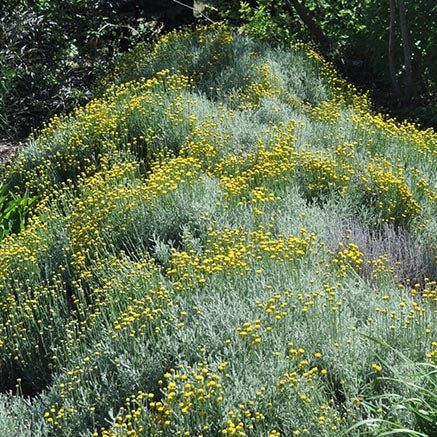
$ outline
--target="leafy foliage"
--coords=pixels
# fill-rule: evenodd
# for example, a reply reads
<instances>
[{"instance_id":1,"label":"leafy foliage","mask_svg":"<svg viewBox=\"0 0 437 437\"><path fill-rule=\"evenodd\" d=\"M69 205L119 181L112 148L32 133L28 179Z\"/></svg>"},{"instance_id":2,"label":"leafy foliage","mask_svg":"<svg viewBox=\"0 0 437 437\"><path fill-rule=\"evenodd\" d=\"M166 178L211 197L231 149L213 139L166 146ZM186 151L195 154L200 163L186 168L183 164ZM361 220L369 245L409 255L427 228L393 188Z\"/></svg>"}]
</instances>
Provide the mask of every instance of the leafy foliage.
<instances>
[{"instance_id":1,"label":"leafy foliage","mask_svg":"<svg viewBox=\"0 0 437 437\"><path fill-rule=\"evenodd\" d=\"M0 3L0 128L3 135L27 135L31 128L40 126L50 115L68 110L90 98L97 79L107 73L118 53L126 49L138 41L150 38L156 29L152 19L133 10L133 14L123 9L128 5L121 1L109 1L70 0L66 1L50 0L31 2L22 0L13 2L7 1Z\"/></svg>"},{"instance_id":2,"label":"leafy foliage","mask_svg":"<svg viewBox=\"0 0 437 437\"><path fill-rule=\"evenodd\" d=\"M6 187L0 185L0 241L7 235L11 233L17 233L24 229L25 225L27 224L29 212L36 203L36 197L30 197L26 192L23 196L12 194L8 194Z\"/></svg>"}]
</instances>

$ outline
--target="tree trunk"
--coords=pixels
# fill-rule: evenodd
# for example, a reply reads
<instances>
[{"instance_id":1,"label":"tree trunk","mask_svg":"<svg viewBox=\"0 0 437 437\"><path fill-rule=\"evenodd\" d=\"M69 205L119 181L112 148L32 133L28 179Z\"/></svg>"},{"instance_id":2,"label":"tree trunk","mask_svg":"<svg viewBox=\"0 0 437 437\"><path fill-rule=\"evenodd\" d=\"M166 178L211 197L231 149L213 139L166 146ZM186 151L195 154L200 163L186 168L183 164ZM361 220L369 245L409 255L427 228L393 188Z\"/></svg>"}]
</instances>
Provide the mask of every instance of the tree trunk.
<instances>
[{"instance_id":1,"label":"tree trunk","mask_svg":"<svg viewBox=\"0 0 437 437\"><path fill-rule=\"evenodd\" d=\"M399 0L399 18L401 34L403 50L404 58L405 72L404 91L402 101L403 105L408 105L410 103L412 95L412 87L413 83L412 78L412 54L411 47L410 34L407 26L405 5L404 0Z\"/></svg>"},{"instance_id":2,"label":"tree trunk","mask_svg":"<svg viewBox=\"0 0 437 437\"><path fill-rule=\"evenodd\" d=\"M330 50L330 44L329 40L310 12L301 1L297 0L287 0L294 8L300 18L307 27L315 40L325 52Z\"/></svg>"},{"instance_id":3,"label":"tree trunk","mask_svg":"<svg viewBox=\"0 0 437 437\"><path fill-rule=\"evenodd\" d=\"M388 51L389 63L390 75L394 92L399 101L401 99L401 95L398 81L396 75L394 44L395 42L396 11L396 4L395 0L389 0L390 10L389 42Z\"/></svg>"}]
</instances>

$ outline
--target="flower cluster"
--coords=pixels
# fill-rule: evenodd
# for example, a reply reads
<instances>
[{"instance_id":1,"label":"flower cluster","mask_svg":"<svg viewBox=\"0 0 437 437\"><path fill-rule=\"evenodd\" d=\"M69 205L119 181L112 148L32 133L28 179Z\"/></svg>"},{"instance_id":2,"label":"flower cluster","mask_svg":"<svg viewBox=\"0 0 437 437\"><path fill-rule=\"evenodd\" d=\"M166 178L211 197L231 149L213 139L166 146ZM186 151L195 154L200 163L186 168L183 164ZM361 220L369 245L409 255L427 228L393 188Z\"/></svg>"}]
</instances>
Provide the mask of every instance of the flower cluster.
<instances>
[{"instance_id":1,"label":"flower cluster","mask_svg":"<svg viewBox=\"0 0 437 437\"><path fill-rule=\"evenodd\" d=\"M170 261L171 265L167 272L167 276L178 278L174 283L175 288L183 290L196 284L205 284L208 278L220 274L242 274L253 269L253 260L257 261L258 267L263 261L294 262L304 257L307 251L316 239L315 233L308 235L304 228L301 237L293 236L286 237L280 235L274 239L271 232L261 227L259 229L248 233L243 229L225 229L219 230L209 229L202 256L193 251L189 252L183 251L174 251Z\"/></svg>"},{"instance_id":2,"label":"flower cluster","mask_svg":"<svg viewBox=\"0 0 437 437\"><path fill-rule=\"evenodd\" d=\"M389 420L373 420L395 410L397 429L419 429L416 419L396 404L406 392L395 381L408 379L416 362L436 363L435 321L437 292L433 254L435 247L435 200L434 175L435 133L371 114L366 96L359 96L319 54L306 48L284 49L253 40L221 25L167 33L151 48L141 48L128 55L116 72L118 82L99 97L69 116L55 117L4 172L5 184L13 190L39 195L39 204L24 231L1 240L0 251L0 384L4 399L0 406L0 427L15 435L27 435L29 422L34 430L55 435L131 436L264 437L349 435L369 421L375 434L393 433ZM396 284L397 260L410 262L403 284ZM407 395L420 400L424 392L411 385ZM354 232L346 233L342 226L351 220Z\"/></svg>"},{"instance_id":3,"label":"flower cluster","mask_svg":"<svg viewBox=\"0 0 437 437\"><path fill-rule=\"evenodd\" d=\"M420 206L411 193L401 173L395 174L390 170L390 166L385 163L380 163L376 162L368 165L366 173L362 175L361 180L366 201L369 206L377 209L381 222L400 224L398 223L407 222L414 218L420 211Z\"/></svg>"},{"instance_id":4,"label":"flower cluster","mask_svg":"<svg viewBox=\"0 0 437 437\"><path fill-rule=\"evenodd\" d=\"M340 249L337 254L333 261L338 267L340 271L340 273L345 275L349 268L357 272L361 270L363 262L363 253L359 249L357 245L353 243L350 243L345 247L344 243L340 242L339 245Z\"/></svg>"}]
</instances>

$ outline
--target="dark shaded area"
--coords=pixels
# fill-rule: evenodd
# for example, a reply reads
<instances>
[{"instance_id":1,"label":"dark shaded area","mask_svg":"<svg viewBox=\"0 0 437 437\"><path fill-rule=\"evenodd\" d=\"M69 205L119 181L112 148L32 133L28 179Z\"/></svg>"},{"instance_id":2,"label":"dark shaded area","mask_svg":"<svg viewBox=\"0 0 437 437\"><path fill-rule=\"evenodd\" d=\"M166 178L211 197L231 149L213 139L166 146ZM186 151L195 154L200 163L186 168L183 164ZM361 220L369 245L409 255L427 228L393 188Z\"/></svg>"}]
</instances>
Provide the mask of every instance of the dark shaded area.
<instances>
[{"instance_id":1,"label":"dark shaded area","mask_svg":"<svg viewBox=\"0 0 437 437\"><path fill-rule=\"evenodd\" d=\"M35 368L38 368L38 373L31 372L31 369L21 366L20 364L11 362L2 364L0 371L0 393L18 393L27 398L31 398L38 395L51 384L52 380L51 375L50 364L48 358L41 360L42 357L38 357L40 361L34 363ZM43 346L41 342L39 346Z\"/></svg>"},{"instance_id":2,"label":"dark shaded area","mask_svg":"<svg viewBox=\"0 0 437 437\"><path fill-rule=\"evenodd\" d=\"M388 114L399 121L407 120L415 122L423 128L432 128L437 131L437 94L424 91L414 96L411 100L408 105L400 105L396 96L381 76L374 73L368 64L365 59L350 59L352 60L336 61L335 63L336 67L340 73L362 93L368 93L375 111Z\"/></svg>"},{"instance_id":3,"label":"dark shaded area","mask_svg":"<svg viewBox=\"0 0 437 437\"><path fill-rule=\"evenodd\" d=\"M157 21L163 26L163 30L168 31L186 24L192 23L195 19L191 8L193 7L193 0L182 0L181 4L171 0L142 0L138 1L132 0L119 0L118 2L117 11L120 17L130 17L136 20L143 18Z\"/></svg>"},{"instance_id":4,"label":"dark shaded area","mask_svg":"<svg viewBox=\"0 0 437 437\"><path fill-rule=\"evenodd\" d=\"M171 0L139 1L117 0L106 1L102 0L48 0L44 2L25 0L6 0L0 3L0 140L2 160L6 160L18 141L25 138L33 129L38 128L53 115L69 111L75 106L83 104L93 96L96 87L102 86L118 55L140 42L153 40L158 34L192 22L194 18L192 10ZM187 5L194 4L188 0Z\"/></svg>"}]
</instances>

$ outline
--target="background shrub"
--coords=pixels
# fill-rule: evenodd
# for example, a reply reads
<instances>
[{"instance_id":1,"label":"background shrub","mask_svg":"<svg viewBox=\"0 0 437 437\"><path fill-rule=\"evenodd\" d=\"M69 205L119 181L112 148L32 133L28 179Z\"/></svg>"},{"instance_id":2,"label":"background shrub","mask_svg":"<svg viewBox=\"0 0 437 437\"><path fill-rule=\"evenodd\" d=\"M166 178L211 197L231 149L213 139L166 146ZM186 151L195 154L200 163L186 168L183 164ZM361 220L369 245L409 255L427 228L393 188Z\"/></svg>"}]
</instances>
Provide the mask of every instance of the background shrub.
<instances>
[{"instance_id":1,"label":"background shrub","mask_svg":"<svg viewBox=\"0 0 437 437\"><path fill-rule=\"evenodd\" d=\"M166 15L162 13L164 6L171 7L172 2L131 2L122 0L104 1L75 0L19 1L5 0L0 6L0 135L21 138L27 135L32 128L38 127L53 114L71 110L74 106L83 104L93 95L97 81L107 75L117 55L140 41L148 40L161 30ZM173 24L178 15L183 23L183 8L175 5Z\"/></svg>"}]
</instances>

